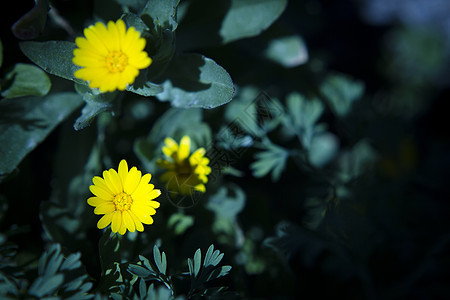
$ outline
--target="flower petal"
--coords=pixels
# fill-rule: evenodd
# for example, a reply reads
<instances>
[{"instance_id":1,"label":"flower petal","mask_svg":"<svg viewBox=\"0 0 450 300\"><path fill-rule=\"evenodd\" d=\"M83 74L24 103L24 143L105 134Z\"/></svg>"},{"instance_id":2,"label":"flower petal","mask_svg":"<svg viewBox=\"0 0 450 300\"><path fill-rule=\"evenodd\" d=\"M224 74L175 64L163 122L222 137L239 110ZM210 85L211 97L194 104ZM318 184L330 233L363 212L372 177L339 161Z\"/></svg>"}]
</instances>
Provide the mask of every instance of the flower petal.
<instances>
[{"instance_id":1,"label":"flower petal","mask_svg":"<svg viewBox=\"0 0 450 300\"><path fill-rule=\"evenodd\" d=\"M119 230L122 224L122 212L120 211L115 211L113 214L111 224L111 228L112 232L117 233Z\"/></svg>"},{"instance_id":2,"label":"flower petal","mask_svg":"<svg viewBox=\"0 0 450 300\"><path fill-rule=\"evenodd\" d=\"M110 169L109 171L105 171L103 172L103 176L107 185L115 195L116 195L122 192L123 191L122 184L122 183L118 174L114 169Z\"/></svg>"},{"instance_id":3,"label":"flower petal","mask_svg":"<svg viewBox=\"0 0 450 300\"><path fill-rule=\"evenodd\" d=\"M135 225L137 231L141 232L145 229L144 228L141 222L138 218L133 212L129 210L128 212L129 214L132 218L135 224Z\"/></svg>"},{"instance_id":4,"label":"flower petal","mask_svg":"<svg viewBox=\"0 0 450 300\"><path fill-rule=\"evenodd\" d=\"M98 197L90 197L87 201L88 204L95 207L100 205L104 203L111 202L110 200L106 200Z\"/></svg>"},{"instance_id":5,"label":"flower petal","mask_svg":"<svg viewBox=\"0 0 450 300\"><path fill-rule=\"evenodd\" d=\"M134 232L136 227L133 219L130 215L128 211L123 211L122 214L123 223L130 232Z\"/></svg>"},{"instance_id":6,"label":"flower petal","mask_svg":"<svg viewBox=\"0 0 450 300\"><path fill-rule=\"evenodd\" d=\"M103 229L109 225L111 223L114 213L108 213L110 214L106 214L98 221L97 226L99 229Z\"/></svg>"},{"instance_id":7,"label":"flower petal","mask_svg":"<svg viewBox=\"0 0 450 300\"><path fill-rule=\"evenodd\" d=\"M103 203L98 206L94 209L94 214L106 214L114 212L116 208L114 204L113 203L108 201L108 202Z\"/></svg>"},{"instance_id":8,"label":"flower petal","mask_svg":"<svg viewBox=\"0 0 450 300\"><path fill-rule=\"evenodd\" d=\"M119 164L118 171L118 173L122 183L122 186L126 185L125 184L128 173L128 166L126 160L122 159Z\"/></svg>"},{"instance_id":9,"label":"flower petal","mask_svg":"<svg viewBox=\"0 0 450 300\"><path fill-rule=\"evenodd\" d=\"M129 194L130 195L135 191L140 182L142 173L140 172L142 171L138 171L136 167L132 167L129 172L127 178L124 188L125 193Z\"/></svg>"},{"instance_id":10,"label":"flower petal","mask_svg":"<svg viewBox=\"0 0 450 300\"><path fill-rule=\"evenodd\" d=\"M109 192L103 189L98 186L94 185L90 185L89 189L94 195L102 199L112 201L114 198L114 196Z\"/></svg>"},{"instance_id":11,"label":"flower petal","mask_svg":"<svg viewBox=\"0 0 450 300\"><path fill-rule=\"evenodd\" d=\"M181 161L189 157L190 148L191 142L191 140L189 136L183 136L180 142L178 153L178 160Z\"/></svg>"},{"instance_id":12,"label":"flower petal","mask_svg":"<svg viewBox=\"0 0 450 300\"><path fill-rule=\"evenodd\" d=\"M165 145L162 149L163 153L168 157L172 157L172 155L178 151L178 144L172 138L168 137L164 140Z\"/></svg>"},{"instance_id":13,"label":"flower petal","mask_svg":"<svg viewBox=\"0 0 450 300\"><path fill-rule=\"evenodd\" d=\"M148 224L152 224L153 222L153 220L150 215L148 211L144 210L139 210L143 208L142 207L141 205L133 205L131 208L131 210L137 217L141 223Z\"/></svg>"}]
</instances>

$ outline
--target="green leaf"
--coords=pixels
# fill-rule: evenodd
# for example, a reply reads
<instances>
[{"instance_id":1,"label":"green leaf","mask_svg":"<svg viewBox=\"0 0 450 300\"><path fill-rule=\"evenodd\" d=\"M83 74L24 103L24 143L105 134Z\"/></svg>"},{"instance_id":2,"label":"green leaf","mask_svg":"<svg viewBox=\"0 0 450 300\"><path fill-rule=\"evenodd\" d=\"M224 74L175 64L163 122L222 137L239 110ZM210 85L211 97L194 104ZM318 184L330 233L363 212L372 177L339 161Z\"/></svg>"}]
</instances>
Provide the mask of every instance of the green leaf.
<instances>
[{"instance_id":1,"label":"green leaf","mask_svg":"<svg viewBox=\"0 0 450 300\"><path fill-rule=\"evenodd\" d=\"M2 91L1 95L6 98L10 98L26 96L45 96L49 91L51 86L51 82L46 73L39 68L33 65L27 64L23 64L19 63L14 66L13 70L9 72L6 76L6 80L11 81L11 84L6 90Z\"/></svg>"},{"instance_id":2,"label":"green leaf","mask_svg":"<svg viewBox=\"0 0 450 300\"><path fill-rule=\"evenodd\" d=\"M165 74L168 79L161 83L165 91L155 96L162 101L171 101L172 106L186 108L197 107L210 109L224 104L230 102L234 94L234 88L233 83L228 73L214 61L201 55L195 54L184 54L173 59Z\"/></svg>"},{"instance_id":3,"label":"green leaf","mask_svg":"<svg viewBox=\"0 0 450 300\"><path fill-rule=\"evenodd\" d=\"M244 191L238 186L233 184L228 186L223 186L219 188L218 192L210 197L206 206L207 209L213 211L216 215L217 218L223 218L234 222L236 217L243 209L246 203L246 199Z\"/></svg>"},{"instance_id":4,"label":"green leaf","mask_svg":"<svg viewBox=\"0 0 450 300\"><path fill-rule=\"evenodd\" d=\"M231 6L222 23L220 30L220 34L224 43L231 42L240 39L255 36L257 35L266 29L281 15L285 8L288 0L232 0Z\"/></svg>"},{"instance_id":5,"label":"green leaf","mask_svg":"<svg viewBox=\"0 0 450 300\"><path fill-rule=\"evenodd\" d=\"M291 131L292 134L296 134L299 138L304 148L309 149L315 132L316 124L320 117L321 117L324 110L324 106L318 98L308 99L298 93L294 92L289 94L286 100L287 110L288 114L284 119L284 124L287 131Z\"/></svg>"},{"instance_id":6,"label":"green leaf","mask_svg":"<svg viewBox=\"0 0 450 300\"><path fill-rule=\"evenodd\" d=\"M226 265L228 266L223 266L219 268L215 269L211 272L206 280L207 281L213 280L219 278L219 277L227 275L232 268L233 267ZM223 257L223 252L222 255Z\"/></svg>"},{"instance_id":7,"label":"green leaf","mask_svg":"<svg viewBox=\"0 0 450 300\"><path fill-rule=\"evenodd\" d=\"M48 250L43 253L39 261L38 270L38 276L31 285L29 290L29 294L40 298L47 296L46 299L57 295L63 299L89 299L93 297L93 295L86 295L86 292L92 287L92 283L85 281L88 277L80 261L81 253L69 254L66 259L62 252L60 244L51 244Z\"/></svg>"},{"instance_id":8,"label":"green leaf","mask_svg":"<svg viewBox=\"0 0 450 300\"><path fill-rule=\"evenodd\" d=\"M52 294L61 286L64 281L64 275L62 274L56 274L56 275L49 277L40 277L35 281L34 281L29 290L29 294L35 296L39 298L41 298L44 296L48 296Z\"/></svg>"},{"instance_id":9,"label":"green leaf","mask_svg":"<svg viewBox=\"0 0 450 300\"><path fill-rule=\"evenodd\" d=\"M137 78L136 79L133 84L126 86L126 90L146 97L153 96L154 96L162 92L163 92L163 87L147 80L147 75L148 69L141 71Z\"/></svg>"},{"instance_id":10,"label":"green leaf","mask_svg":"<svg viewBox=\"0 0 450 300\"><path fill-rule=\"evenodd\" d=\"M179 0L149 0L143 10L141 15L145 20L145 15L149 16L152 20L155 28L160 27L173 31L177 29L178 24L176 18L177 7L179 3Z\"/></svg>"},{"instance_id":11,"label":"green leaf","mask_svg":"<svg viewBox=\"0 0 450 300\"><path fill-rule=\"evenodd\" d=\"M109 112L113 110L113 102L118 92L106 93L101 93L96 89L92 89L84 85L80 84L75 84L75 89L79 94L83 95L83 99L86 103L81 112L81 116L77 118L74 124L74 129L79 130L83 129L91 124L95 117L104 112Z\"/></svg>"},{"instance_id":12,"label":"green leaf","mask_svg":"<svg viewBox=\"0 0 450 300\"><path fill-rule=\"evenodd\" d=\"M337 154L339 149L339 141L335 135L328 132L315 135L312 139L311 145L308 152L308 157L311 164L317 167L322 167L332 160Z\"/></svg>"},{"instance_id":13,"label":"green leaf","mask_svg":"<svg viewBox=\"0 0 450 300\"><path fill-rule=\"evenodd\" d=\"M214 246L215 245L211 244L207 251L206 255L205 253L204 263L204 267L206 267L210 265L211 264L210 262L212 254L214 250Z\"/></svg>"},{"instance_id":14,"label":"green leaf","mask_svg":"<svg viewBox=\"0 0 450 300\"><path fill-rule=\"evenodd\" d=\"M174 229L175 234L178 235L182 234L189 228L194 224L194 217L185 215L182 213L175 213L177 214L172 214L170 218L169 219L167 224L169 228L173 227Z\"/></svg>"},{"instance_id":15,"label":"green leaf","mask_svg":"<svg viewBox=\"0 0 450 300\"><path fill-rule=\"evenodd\" d=\"M197 276L200 270L201 266L201 252L200 248L198 249L197 249L194 255L193 262L193 273L194 277L198 277Z\"/></svg>"},{"instance_id":16,"label":"green leaf","mask_svg":"<svg viewBox=\"0 0 450 300\"><path fill-rule=\"evenodd\" d=\"M332 74L334 75L329 75L321 85L320 90L330 103L331 107L336 114L341 117L347 115L350 111L352 104L362 96L364 92L364 85L361 81L352 79L348 76L340 74Z\"/></svg>"},{"instance_id":17,"label":"green leaf","mask_svg":"<svg viewBox=\"0 0 450 300\"><path fill-rule=\"evenodd\" d=\"M83 84L87 84L85 82L74 77L74 72L81 67L79 67L72 63L73 51L76 47L75 43L63 41L57 41L37 42L32 41L28 42L23 42L19 44L20 48L25 55L32 61L47 72L54 75Z\"/></svg>"},{"instance_id":18,"label":"green leaf","mask_svg":"<svg viewBox=\"0 0 450 300\"><path fill-rule=\"evenodd\" d=\"M361 140L350 149L342 152L339 157L339 169L338 178L343 182L349 182L353 180L367 172L372 169L376 160L377 156L375 151L368 141Z\"/></svg>"},{"instance_id":19,"label":"green leaf","mask_svg":"<svg viewBox=\"0 0 450 300\"><path fill-rule=\"evenodd\" d=\"M252 163L250 167L255 177L262 177L266 175L271 172L272 181L277 181L285 167L286 162L289 155L287 151L283 148L272 143L266 139L262 145L263 149L267 149L267 150L255 154L256 161Z\"/></svg>"},{"instance_id":20,"label":"green leaf","mask_svg":"<svg viewBox=\"0 0 450 300\"><path fill-rule=\"evenodd\" d=\"M137 276L142 278L146 278L150 276L155 275L155 273L143 267L138 265L134 265L130 264L128 267L128 270L133 274Z\"/></svg>"},{"instance_id":21,"label":"green leaf","mask_svg":"<svg viewBox=\"0 0 450 300\"><path fill-rule=\"evenodd\" d=\"M20 99L7 99L0 101L0 158L0 182L2 177L13 171L26 155L45 139L50 132L61 122L82 104L81 96L74 93L65 92L61 93L51 94L44 97L28 97Z\"/></svg>"},{"instance_id":22,"label":"green leaf","mask_svg":"<svg viewBox=\"0 0 450 300\"><path fill-rule=\"evenodd\" d=\"M164 252L161 253L156 245L154 245L153 252L154 256L154 260L159 271L163 274L167 273L166 272L167 264L166 256Z\"/></svg>"},{"instance_id":23,"label":"green leaf","mask_svg":"<svg viewBox=\"0 0 450 300\"><path fill-rule=\"evenodd\" d=\"M295 67L303 64L308 61L308 52L305 44L302 38L298 35L289 36L278 38L271 41L265 51L266 57L275 62L287 68Z\"/></svg>"}]
</instances>

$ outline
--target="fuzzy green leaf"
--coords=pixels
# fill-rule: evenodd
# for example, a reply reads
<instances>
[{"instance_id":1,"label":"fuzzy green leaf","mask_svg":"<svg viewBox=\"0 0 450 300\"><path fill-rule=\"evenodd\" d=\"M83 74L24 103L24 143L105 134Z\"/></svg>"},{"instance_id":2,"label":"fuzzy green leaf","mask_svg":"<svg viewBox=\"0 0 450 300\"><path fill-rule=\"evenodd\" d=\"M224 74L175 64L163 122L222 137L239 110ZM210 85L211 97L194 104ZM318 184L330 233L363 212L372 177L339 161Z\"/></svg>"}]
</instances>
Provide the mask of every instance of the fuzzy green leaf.
<instances>
[{"instance_id":1,"label":"fuzzy green leaf","mask_svg":"<svg viewBox=\"0 0 450 300\"><path fill-rule=\"evenodd\" d=\"M46 73L39 68L33 65L27 64L23 64L19 63L15 65L13 70L9 72L6 76L6 80L11 81L11 84L6 90L2 91L1 95L6 98L12 98L26 96L42 96L46 95L49 91L51 86L51 82Z\"/></svg>"},{"instance_id":2,"label":"fuzzy green leaf","mask_svg":"<svg viewBox=\"0 0 450 300\"><path fill-rule=\"evenodd\" d=\"M347 115L350 111L351 107L354 102L362 97L365 88L363 82L351 78L345 75L339 74L332 74L334 75L329 75L321 85L320 89L323 94L329 102L334 112L339 116L343 116Z\"/></svg>"},{"instance_id":3,"label":"fuzzy green leaf","mask_svg":"<svg viewBox=\"0 0 450 300\"><path fill-rule=\"evenodd\" d=\"M170 101L173 106L186 108L197 107L210 109L224 104L229 102L234 95L234 88L233 83L227 71L212 60L201 55L195 54L187 54L174 58L165 74L168 78L162 84L164 91L156 96L160 101Z\"/></svg>"},{"instance_id":4,"label":"fuzzy green leaf","mask_svg":"<svg viewBox=\"0 0 450 300\"><path fill-rule=\"evenodd\" d=\"M288 36L275 39L270 42L265 52L266 57L279 64L287 68L295 67L303 64L308 61L308 52L305 44L302 38L296 34L292 36Z\"/></svg>"},{"instance_id":5,"label":"fuzzy green leaf","mask_svg":"<svg viewBox=\"0 0 450 300\"><path fill-rule=\"evenodd\" d=\"M61 122L82 104L81 96L74 93L65 92L61 93L51 94L44 97L31 97L21 98L19 102L15 99L7 99L0 101L0 156L2 159L0 162L0 182L2 177L13 171L26 155L45 139L50 132Z\"/></svg>"},{"instance_id":6,"label":"fuzzy green leaf","mask_svg":"<svg viewBox=\"0 0 450 300\"><path fill-rule=\"evenodd\" d=\"M145 20L145 15L149 16L153 21L154 27L161 27L173 31L177 28L178 24L176 18L177 7L180 0L149 0L144 8L142 12L142 16Z\"/></svg>"},{"instance_id":7,"label":"fuzzy green leaf","mask_svg":"<svg viewBox=\"0 0 450 300\"><path fill-rule=\"evenodd\" d=\"M31 41L29 42L24 42L20 43L20 48L25 55L32 61L47 72L54 75L83 84L85 84L85 82L74 77L74 73L79 67L72 63L73 51L76 47L75 43L64 41L57 41L37 42Z\"/></svg>"},{"instance_id":8,"label":"fuzzy green leaf","mask_svg":"<svg viewBox=\"0 0 450 300\"><path fill-rule=\"evenodd\" d=\"M231 6L222 23L220 30L220 34L224 43L231 42L240 39L255 36L257 35L266 29L281 15L285 8L288 0L232 0Z\"/></svg>"}]
</instances>

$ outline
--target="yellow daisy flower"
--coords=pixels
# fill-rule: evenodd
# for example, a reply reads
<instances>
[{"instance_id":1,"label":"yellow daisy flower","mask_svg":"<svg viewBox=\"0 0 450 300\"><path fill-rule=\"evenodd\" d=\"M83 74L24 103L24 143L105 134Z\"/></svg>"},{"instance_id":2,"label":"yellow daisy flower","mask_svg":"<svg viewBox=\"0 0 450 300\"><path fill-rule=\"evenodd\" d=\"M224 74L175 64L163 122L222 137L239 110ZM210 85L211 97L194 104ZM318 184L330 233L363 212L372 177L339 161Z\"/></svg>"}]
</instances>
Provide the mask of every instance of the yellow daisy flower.
<instances>
[{"instance_id":1,"label":"yellow daisy flower","mask_svg":"<svg viewBox=\"0 0 450 300\"><path fill-rule=\"evenodd\" d=\"M192 194L193 190L201 192L205 192L206 189L204 184L208 182L207 175L211 173L211 169L208 165L210 160L204 156L206 151L203 147L198 149L190 155L190 149L191 141L189 136L183 136L179 145L172 138L168 137L164 140L165 144L162 149L166 159L161 159L156 162L161 167L167 170L161 177L161 180L167 182L167 187L169 191L178 192L184 195Z\"/></svg>"},{"instance_id":2,"label":"yellow daisy flower","mask_svg":"<svg viewBox=\"0 0 450 300\"><path fill-rule=\"evenodd\" d=\"M158 197L161 193L159 189L154 189L154 185L149 183L151 178L151 174L145 174L143 177L141 173L135 166L129 170L126 160L122 160L119 165L117 172L113 169L103 171L103 178L97 176L93 177L93 185L90 185L90 191L96 196L90 197L87 201L88 204L95 207L94 213L99 215L104 214L104 216L98 221L97 226L100 230L111 224L111 229L114 233L119 232L122 236L128 230L133 233L136 230L143 232L144 228L142 224L152 224L154 218L150 217L156 213L155 209L159 207L160 203L152 200Z\"/></svg>"},{"instance_id":3,"label":"yellow daisy flower","mask_svg":"<svg viewBox=\"0 0 450 300\"><path fill-rule=\"evenodd\" d=\"M109 21L106 27L101 21L84 29L84 37L78 37L75 41L77 47L74 51L73 63L83 68L75 71L74 76L88 82L91 88L99 88L101 92L111 92L117 89L124 90L128 84L132 84L139 73L139 69L145 69L153 62L144 50L146 44L146 40L140 37L140 33L133 27L127 29L123 20L119 19L117 22Z\"/></svg>"}]
</instances>

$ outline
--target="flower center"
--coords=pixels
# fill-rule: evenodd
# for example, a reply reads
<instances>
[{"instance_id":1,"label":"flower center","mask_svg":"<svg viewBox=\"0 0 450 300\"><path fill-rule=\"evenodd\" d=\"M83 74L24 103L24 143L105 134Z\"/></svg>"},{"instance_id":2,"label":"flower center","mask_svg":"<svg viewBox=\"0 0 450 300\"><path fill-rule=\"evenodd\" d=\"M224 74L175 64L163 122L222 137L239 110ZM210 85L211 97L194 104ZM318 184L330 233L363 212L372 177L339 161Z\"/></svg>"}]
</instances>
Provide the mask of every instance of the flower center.
<instances>
[{"instance_id":1,"label":"flower center","mask_svg":"<svg viewBox=\"0 0 450 300\"><path fill-rule=\"evenodd\" d=\"M128 64L128 56L123 53L124 52L118 51L112 51L107 55L106 60L106 67L111 73L122 72Z\"/></svg>"},{"instance_id":2,"label":"flower center","mask_svg":"<svg viewBox=\"0 0 450 300\"><path fill-rule=\"evenodd\" d=\"M176 170L179 175L186 175L188 176L192 174L193 172L192 167L190 164L188 159L186 159L181 162L177 164L176 165Z\"/></svg>"},{"instance_id":3,"label":"flower center","mask_svg":"<svg viewBox=\"0 0 450 300\"><path fill-rule=\"evenodd\" d=\"M129 210L133 201L130 195L127 194L123 192L115 196L113 202L115 206L116 210L125 211Z\"/></svg>"}]
</instances>

